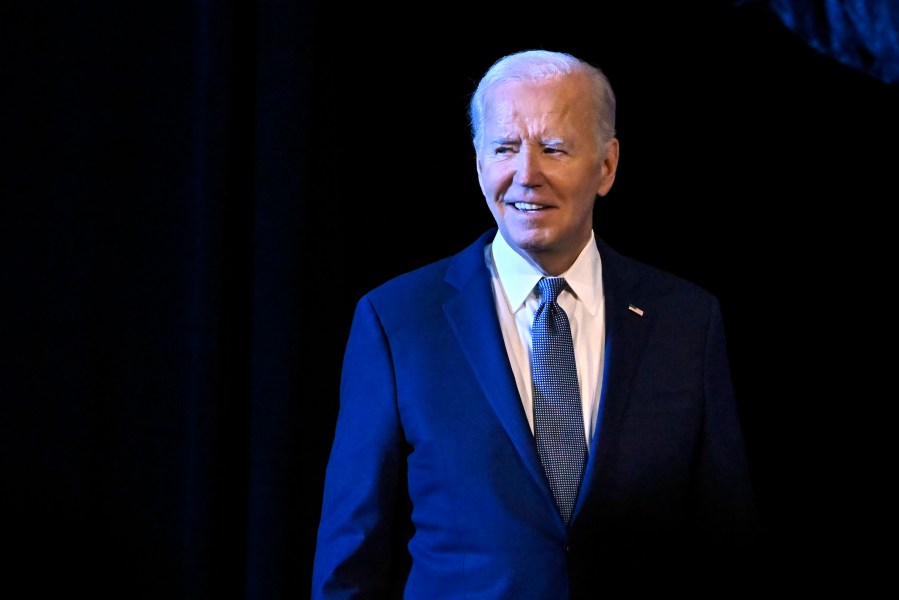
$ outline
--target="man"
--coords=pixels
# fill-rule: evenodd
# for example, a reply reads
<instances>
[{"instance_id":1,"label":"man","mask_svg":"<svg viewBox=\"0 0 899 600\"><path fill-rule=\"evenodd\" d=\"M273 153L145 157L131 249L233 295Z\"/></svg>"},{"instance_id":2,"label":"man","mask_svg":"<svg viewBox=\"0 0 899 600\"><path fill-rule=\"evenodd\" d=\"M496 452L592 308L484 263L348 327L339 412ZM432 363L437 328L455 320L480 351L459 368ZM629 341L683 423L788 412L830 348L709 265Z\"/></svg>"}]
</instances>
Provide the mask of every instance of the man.
<instances>
[{"instance_id":1,"label":"man","mask_svg":"<svg viewBox=\"0 0 899 600\"><path fill-rule=\"evenodd\" d=\"M755 518L749 477L727 358L718 300L698 286L618 254L593 233L593 203L613 187L619 159L619 142L615 136L615 95L600 70L568 54L528 50L498 60L482 79L471 100L470 112L479 183L497 225L460 253L388 281L359 301L345 353L338 423L328 468L313 574L313 598L489 598L518 600L599 597L614 591L715 591L722 580L736 575L753 536ZM545 313L543 279L554 280L561 292L556 301L573 341L576 383L567 395L576 407L576 428L565 433L575 445L555 452L566 470L558 474L544 442L564 419L544 400L563 384L545 385L540 315Z\"/></svg>"}]
</instances>

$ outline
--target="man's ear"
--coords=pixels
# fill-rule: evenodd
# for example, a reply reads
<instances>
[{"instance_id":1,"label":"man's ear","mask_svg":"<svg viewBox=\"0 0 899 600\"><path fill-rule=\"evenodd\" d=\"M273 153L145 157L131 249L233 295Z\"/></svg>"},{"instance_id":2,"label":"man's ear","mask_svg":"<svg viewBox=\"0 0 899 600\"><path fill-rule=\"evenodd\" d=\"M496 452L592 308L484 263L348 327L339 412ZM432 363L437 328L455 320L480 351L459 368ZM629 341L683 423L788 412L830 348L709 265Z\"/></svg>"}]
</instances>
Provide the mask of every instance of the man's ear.
<instances>
[{"instance_id":1,"label":"man's ear","mask_svg":"<svg viewBox=\"0 0 899 600\"><path fill-rule=\"evenodd\" d=\"M482 175L481 164L478 153L476 153L474 158L475 158L476 165L477 175L479 186L483 193L484 187L483 189Z\"/></svg>"},{"instance_id":2,"label":"man's ear","mask_svg":"<svg viewBox=\"0 0 899 600\"><path fill-rule=\"evenodd\" d=\"M614 182L617 171L620 150L619 145L619 139L613 138L607 145L605 157L602 164L603 176L597 191L598 196L605 196L611 188Z\"/></svg>"}]
</instances>

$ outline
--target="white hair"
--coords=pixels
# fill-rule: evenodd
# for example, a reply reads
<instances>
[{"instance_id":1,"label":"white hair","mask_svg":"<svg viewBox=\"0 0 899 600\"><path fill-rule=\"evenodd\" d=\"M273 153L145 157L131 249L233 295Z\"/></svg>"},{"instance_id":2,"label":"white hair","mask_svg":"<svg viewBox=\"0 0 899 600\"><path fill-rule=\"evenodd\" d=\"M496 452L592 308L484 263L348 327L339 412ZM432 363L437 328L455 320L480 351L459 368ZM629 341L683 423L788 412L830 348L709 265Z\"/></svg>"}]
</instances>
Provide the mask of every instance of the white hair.
<instances>
[{"instance_id":1,"label":"white hair","mask_svg":"<svg viewBox=\"0 0 899 600\"><path fill-rule=\"evenodd\" d=\"M616 99L609 80L601 70L587 62L567 53L543 50L525 50L502 57L491 66L479 82L471 98L469 106L469 116L473 145L477 151L482 141L484 125L483 121L485 97L488 90L502 83L510 81L523 81L538 82L551 77L579 74L586 75L591 86L596 124L597 146L602 148L615 137L615 121Z\"/></svg>"}]
</instances>

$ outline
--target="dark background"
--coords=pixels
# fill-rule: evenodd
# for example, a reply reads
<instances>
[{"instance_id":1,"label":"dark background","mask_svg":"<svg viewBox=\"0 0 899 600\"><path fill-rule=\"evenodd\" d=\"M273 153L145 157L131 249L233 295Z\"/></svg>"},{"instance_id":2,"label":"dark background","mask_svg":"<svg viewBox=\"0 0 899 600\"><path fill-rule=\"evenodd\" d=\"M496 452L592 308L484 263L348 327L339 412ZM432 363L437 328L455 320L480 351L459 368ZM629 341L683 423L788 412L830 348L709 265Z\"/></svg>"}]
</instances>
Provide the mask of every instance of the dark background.
<instances>
[{"instance_id":1,"label":"dark background","mask_svg":"<svg viewBox=\"0 0 899 600\"><path fill-rule=\"evenodd\" d=\"M894 219L899 93L896 85L814 48L761 2L658 3L522 4L485 8L484 3L397 7L283 1L155 2L9 2L0 7L2 183L3 308L0 395L0 534L4 552L0 590L25 589L20 598L74 592L97 598L307 598L323 474L336 413L340 363L354 303L363 292L394 275L459 250L493 223L478 189L466 115L467 99L480 75L502 54L533 46L568 51L604 67L618 93L621 165L614 189L597 207L596 231L618 250L694 280L719 295L726 323L731 360L766 537L764 576L792 591L860 591L884 581L890 480L894 478L890 380Z\"/></svg>"}]
</instances>

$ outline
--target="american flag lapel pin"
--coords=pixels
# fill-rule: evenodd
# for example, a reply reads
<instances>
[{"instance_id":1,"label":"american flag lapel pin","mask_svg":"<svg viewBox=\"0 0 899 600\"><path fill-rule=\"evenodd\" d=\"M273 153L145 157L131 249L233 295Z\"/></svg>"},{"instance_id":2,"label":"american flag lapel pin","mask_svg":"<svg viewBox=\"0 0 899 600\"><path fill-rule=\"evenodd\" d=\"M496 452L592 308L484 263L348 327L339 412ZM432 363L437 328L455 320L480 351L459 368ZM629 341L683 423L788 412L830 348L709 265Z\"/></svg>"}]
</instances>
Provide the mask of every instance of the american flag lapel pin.
<instances>
[{"instance_id":1,"label":"american flag lapel pin","mask_svg":"<svg viewBox=\"0 0 899 600\"><path fill-rule=\"evenodd\" d=\"M633 312L642 317L644 314L644 310L632 304L629 304L628 309Z\"/></svg>"}]
</instances>

